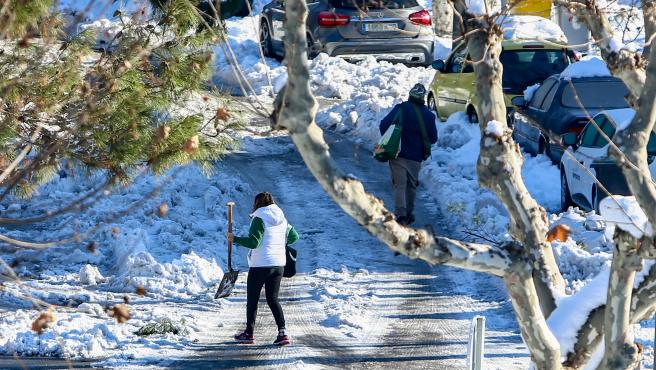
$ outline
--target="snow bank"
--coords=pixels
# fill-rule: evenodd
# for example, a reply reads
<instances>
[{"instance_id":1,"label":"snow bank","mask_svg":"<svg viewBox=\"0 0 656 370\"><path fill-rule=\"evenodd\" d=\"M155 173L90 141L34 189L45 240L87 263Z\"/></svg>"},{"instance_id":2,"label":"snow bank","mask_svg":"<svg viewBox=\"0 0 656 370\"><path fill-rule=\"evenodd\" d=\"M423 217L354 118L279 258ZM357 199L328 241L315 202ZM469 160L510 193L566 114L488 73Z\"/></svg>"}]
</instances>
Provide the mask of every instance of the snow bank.
<instances>
[{"instance_id":1,"label":"snow bank","mask_svg":"<svg viewBox=\"0 0 656 370\"><path fill-rule=\"evenodd\" d=\"M560 74L562 78L567 79L587 77L595 77L599 76L603 77L611 75L604 60L596 56L590 56L567 66L564 71Z\"/></svg>"},{"instance_id":2,"label":"snow bank","mask_svg":"<svg viewBox=\"0 0 656 370\"><path fill-rule=\"evenodd\" d=\"M548 19L539 16L519 15L500 17L500 24L504 33L504 39L511 40L534 40L549 41L561 44L567 44L568 40L561 28L554 22Z\"/></svg>"},{"instance_id":3,"label":"snow bank","mask_svg":"<svg viewBox=\"0 0 656 370\"><path fill-rule=\"evenodd\" d=\"M79 276L80 284L91 285L96 285L100 282L104 282L106 280L99 271L97 267L87 264L80 270Z\"/></svg>"},{"instance_id":4,"label":"snow bank","mask_svg":"<svg viewBox=\"0 0 656 370\"><path fill-rule=\"evenodd\" d=\"M607 236L612 237L616 226L629 233L636 238L642 238L644 234L653 235L653 229L646 216L634 196L624 196L614 195L603 199L600 204L600 213L609 226L606 230Z\"/></svg>"},{"instance_id":5,"label":"snow bank","mask_svg":"<svg viewBox=\"0 0 656 370\"><path fill-rule=\"evenodd\" d=\"M527 103L530 102L534 94L539 88L541 85L540 83L536 83L536 84L530 86L525 89L523 93L524 98Z\"/></svg>"}]
</instances>

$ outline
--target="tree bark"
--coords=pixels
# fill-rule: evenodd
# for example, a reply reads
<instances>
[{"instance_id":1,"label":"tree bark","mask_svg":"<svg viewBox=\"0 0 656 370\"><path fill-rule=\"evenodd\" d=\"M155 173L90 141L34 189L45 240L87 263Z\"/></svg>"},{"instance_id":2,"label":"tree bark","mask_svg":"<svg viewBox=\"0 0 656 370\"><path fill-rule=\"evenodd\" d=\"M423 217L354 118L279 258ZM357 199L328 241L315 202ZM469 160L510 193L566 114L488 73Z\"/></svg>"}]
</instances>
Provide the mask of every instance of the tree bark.
<instances>
[{"instance_id":1,"label":"tree bark","mask_svg":"<svg viewBox=\"0 0 656 370\"><path fill-rule=\"evenodd\" d=\"M453 30L453 9L449 0L432 0L433 21L434 31L437 36L442 37L451 37Z\"/></svg>"},{"instance_id":2,"label":"tree bark","mask_svg":"<svg viewBox=\"0 0 656 370\"><path fill-rule=\"evenodd\" d=\"M506 121L506 110L501 82L503 67L498 58L501 52L502 30L492 19L487 17L473 17L467 13L466 2L456 1L455 9L463 16L467 34L467 45L476 72L476 95L478 99L477 109L481 132L480 154L477 164L477 171L479 182L482 186L492 190L500 199L508 211L511 219L510 232L520 243L527 247L534 261L534 280L539 297L539 302L544 316L548 316L555 308L555 295L563 295L565 291L565 284L555 260L551 246L545 239L548 228L546 212L531 196L525 186L521 173L523 159L517 145L513 140ZM502 135L487 131L487 124L495 120L503 129Z\"/></svg>"},{"instance_id":3,"label":"tree bark","mask_svg":"<svg viewBox=\"0 0 656 370\"><path fill-rule=\"evenodd\" d=\"M630 313L631 299L636 271L642 268L642 260L638 252L638 241L629 233L617 228L614 239L615 243L607 294L604 324L605 349L601 369L606 370L616 370L635 369L639 363L639 352L635 343L631 327Z\"/></svg>"},{"instance_id":4,"label":"tree bark","mask_svg":"<svg viewBox=\"0 0 656 370\"><path fill-rule=\"evenodd\" d=\"M517 316L517 320L524 340L531 354L531 358L537 369L552 370L561 369L560 347L558 341L548 327L544 315L540 309L539 298L533 282L532 273L528 265L517 266L517 268L507 274L504 278L505 284L511 298L512 304Z\"/></svg>"},{"instance_id":5,"label":"tree bark","mask_svg":"<svg viewBox=\"0 0 656 370\"><path fill-rule=\"evenodd\" d=\"M650 53L652 39L656 30L656 2L653 0L641 0L644 21L645 43L642 55L647 60Z\"/></svg>"}]
</instances>

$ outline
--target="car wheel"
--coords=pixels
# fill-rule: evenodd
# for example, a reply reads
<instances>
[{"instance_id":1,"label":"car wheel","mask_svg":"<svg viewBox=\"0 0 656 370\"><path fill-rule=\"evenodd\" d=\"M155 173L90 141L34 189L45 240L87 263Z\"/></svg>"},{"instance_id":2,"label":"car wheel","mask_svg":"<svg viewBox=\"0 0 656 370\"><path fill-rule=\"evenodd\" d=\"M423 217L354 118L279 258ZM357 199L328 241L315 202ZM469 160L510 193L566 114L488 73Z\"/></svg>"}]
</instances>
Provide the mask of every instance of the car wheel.
<instances>
[{"instance_id":1,"label":"car wheel","mask_svg":"<svg viewBox=\"0 0 656 370\"><path fill-rule=\"evenodd\" d=\"M429 93L427 101L428 108L435 113L438 119L440 119L440 116L438 110L437 104L435 99L432 93Z\"/></svg>"},{"instance_id":2,"label":"car wheel","mask_svg":"<svg viewBox=\"0 0 656 370\"><path fill-rule=\"evenodd\" d=\"M268 24L266 21L262 21L260 29L260 45L262 49L264 56L269 57L273 57L273 49L272 45L271 36Z\"/></svg>"},{"instance_id":3,"label":"car wheel","mask_svg":"<svg viewBox=\"0 0 656 370\"><path fill-rule=\"evenodd\" d=\"M566 176L563 169L560 170L561 174L560 178L561 186L561 210L566 212L569 207L574 205L571 196L568 186Z\"/></svg>"},{"instance_id":4,"label":"car wheel","mask_svg":"<svg viewBox=\"0 0 656 370\"><path fill-rule=\"evenodd\" d=\"M313 42L311 37L309 34L306 36L307 44L307 58L310 60L314 59L319 53L318 52L314 42Z\"/></svg>"},{"instance_id":5,"label":"car wheel","mask_svg":"<svg viewBox=\"0 0 656 370\"><path fill-rule=\"evenodd\" d=\"M467 116L470 123L474 124L478 124L479 122L478 116L477 113L474 108L470 107L467 112Z\"/></svg>"}]
</instances>

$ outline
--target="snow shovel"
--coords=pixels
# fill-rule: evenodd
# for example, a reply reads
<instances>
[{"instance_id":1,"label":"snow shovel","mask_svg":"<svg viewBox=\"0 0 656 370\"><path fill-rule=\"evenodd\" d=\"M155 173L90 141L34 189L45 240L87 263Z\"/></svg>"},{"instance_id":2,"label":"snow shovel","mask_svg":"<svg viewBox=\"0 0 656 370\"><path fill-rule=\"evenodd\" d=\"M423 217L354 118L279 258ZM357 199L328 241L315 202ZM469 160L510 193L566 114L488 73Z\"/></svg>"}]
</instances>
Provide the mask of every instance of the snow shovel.
<instances>
[{"instance_id":1,"label":"snow shovel","mask_svg":"<svg viewBox=\"0 0 656 370\"><path fill-rule=\"evenodd\" d=\"M237 279L239 271L233 270L231 261L232 247L232 241L228 239L228 271L224 275L221 281L217 291L214 297L216 299L220 298L224 298L230 295L233 289ZM233 232L232 221L232 213L234 202L227 202L228 212L228 232L231 233Z\"/></svg>"}]
</instances>

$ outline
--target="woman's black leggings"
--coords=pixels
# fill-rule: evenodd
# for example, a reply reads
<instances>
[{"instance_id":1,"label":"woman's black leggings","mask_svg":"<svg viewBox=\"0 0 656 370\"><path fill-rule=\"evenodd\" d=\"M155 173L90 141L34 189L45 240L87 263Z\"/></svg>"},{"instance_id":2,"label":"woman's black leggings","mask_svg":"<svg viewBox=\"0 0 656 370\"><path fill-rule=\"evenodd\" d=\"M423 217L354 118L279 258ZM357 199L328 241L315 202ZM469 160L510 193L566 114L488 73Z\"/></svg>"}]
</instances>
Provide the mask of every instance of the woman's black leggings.
<instances>
[{"instance_id":1,"label":"woman's black leggings","mask_svg":"<svg viewBox=\"0 0 656 370\"><path fill-rule=\"evenodd\" d=\"M247 323L246 332L253 334L257 314L258 304L262 288L264 285L267 303L271 310L279 330L285 329L285 321L283 311L278 299L281 280L283 276L284 267L250 267L247 280Z\"/></svg>"}]
</instances>

